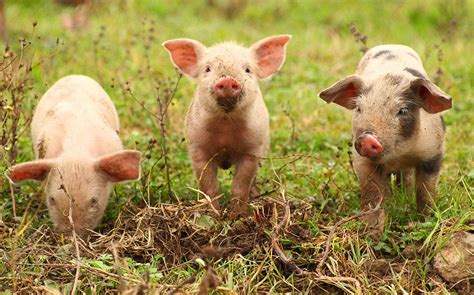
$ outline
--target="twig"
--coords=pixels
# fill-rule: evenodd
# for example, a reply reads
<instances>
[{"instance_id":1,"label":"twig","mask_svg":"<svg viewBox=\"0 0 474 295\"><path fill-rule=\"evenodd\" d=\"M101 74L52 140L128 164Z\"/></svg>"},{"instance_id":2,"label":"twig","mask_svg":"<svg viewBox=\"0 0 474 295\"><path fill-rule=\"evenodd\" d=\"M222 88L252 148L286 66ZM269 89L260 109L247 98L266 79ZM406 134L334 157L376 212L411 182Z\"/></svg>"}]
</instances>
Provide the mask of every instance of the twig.
<instances>
[{"instance_id":1,"label":"twig","mask_svg":"<svg viewBox=\"0 0 474 295\"><path fill-rule=\"evenodd\" d=\"M223 197L223 194L220 195L214 198L212 198L202 191L201 190L190 187L188 188L198 193L198 194L202 194L209 204L209 205L214 213L218 216L222 215L220 213L213 204L213 201L218 200L222 197Z\"/></svg>"},{"instance_id":2,"label":"twig","mask_svg":"<svg viewBox=\"0 0 474 295\"><path fill-rule=\"evenodd\" d=\"M59 188L59 189L64 190L63 191L69 199L69 204L70 204L69 208L68 219L72 229L72 235L75 246L76 254L76 271L73 285L71 291L71 295L75 294L79 278L80 272L80 253L78 241L75 229L75 226L72 215L74 202L75 202L74 198L70 196L66 189L64 185L63 176L59 169L58 170L61 181L61 184Z\"/></svg>"},{"instance_id":3,"label":"twig","mask_svg":"<svg viewBox=\"0 0 474 295\"><path fill-rule=\"evenodd\" d=\"M361 43L361 47L360 50L363 54L364 53L368 51L367 40L368 39L367 35L364 34L359 31L358 30L354 23L351 23L350 27L350 31L353 36L357 42Z\"/></svg>"},{"instance_id":4,"label":"twig","mask_svg":"<svg viewBox=\"0 0 474 295\"><path fill-rule=\"evenodd\" d=\"M293 272L300 275L304 273L304 271L296 265L296 264L286 257L280 246L278 241L280 232L281 232L284 226L288 223L290 215L290 209L289 204L286 200L284 193L284 191L280 192L280 193L285 203L285 208L284 215L282 219L278 224L273 231L271 238L271 244L272 248L282 262Z\"/></svg>"},{"instance_id":5,"label":"twig","mask_svg":"<svg viewBox=\"0 0 474 295\"><path fill-rule=\"evenodd\" d=\"M194 210L205 206L209 206L210 204L212 211L218 215L220 215L220 214L217 210L212 204L212 202L219 200L223 197L224 197L224 194L220 194L214 198L212 199L208 196L206 195L202 192L193 188L188 188L192 190L203 194L206 200L205 200L206 202L195 205L187 208L187 210Z\"/></svg>"}]
</instances>

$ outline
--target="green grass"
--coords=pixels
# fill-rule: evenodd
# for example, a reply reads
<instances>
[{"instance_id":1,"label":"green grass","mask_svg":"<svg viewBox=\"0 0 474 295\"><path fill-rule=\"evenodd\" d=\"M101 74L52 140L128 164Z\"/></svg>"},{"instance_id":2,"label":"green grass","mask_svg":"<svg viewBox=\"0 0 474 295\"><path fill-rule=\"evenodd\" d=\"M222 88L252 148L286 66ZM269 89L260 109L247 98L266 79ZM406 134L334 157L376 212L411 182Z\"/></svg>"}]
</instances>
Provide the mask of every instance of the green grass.
<instances>
[{"instance_id":1,"label":"green grass","mask_svg":"<svg viewBox=\"0 0 474 295\"><path fill-rule=\"evenodd\" d=\"M261 229L250 226L246 229L259 238L245 251L214 260L204 257L202 261L189 253L194 246L182 244L171 249L188 251L177 259L161 248L160 240L171 241L174 235L183 239L194 228L198 245L204 245L206 238L229 246L243 241L226 241L226 237L241 232L237 229L249 221L234 223L215 220L200 209L194 213L181 208L182 224L173 225L159 218L160 214L175 212L179 199L183 207L197 205L196 185L184 141L184 117L196 85L186 78L182 79L169 112L168 129L169 164L173 196L167 192L164 164L159 144L148 146L151 139L160 140L160 131L153 117L142 109L125 89L128 81L134 96L156 112L156 85L174 85L177 76L161 43L166 40L181 37L196 39L207 45L226 40L235 40L247 46L269 34L293 34L282 71L270 81L260 83L270 113L272 142L269 158L263 161L258 180L261 192L277 190L254 204L254 208L276 208L281 218L282 208L267 199L281 199L278 193L283 189L292 206L291 223L280 239L285 252L300 267L313 270L320 259L329 226L359 211L359 190L357 180L349 163L350 113L320 100L317 93L340 78L353 72L361 56L360 48L348 29L352 23L368 37L368 47L384 43L404 43L419 52L430 76L434 77L438 68L444 70L439 86L453 96L453 108L444 115L447 126L446 153L436 202L438 211L424 221L417 215L414 196L398 190L384 204L388 214L386 229L382 241L375 243L365 236L363 223L352 221L338 228L324 272L329 277L351 277L359 282L364 294L389 294L457 290L452 284L440 282L431 270L430 263L433 256L454 232L467 229L472 224L474 173L473 149L474 105L473 95L474 75L474 5L472 1L397 1L374 3L367 1L254 1L233 18L225 17L223 9L209 7L194 1L122 1L122 5L108 5L103 0L96 5L87 28L78 32L67 32L61 26L60 15L73 11L47 1L7 1L6 14L10 47L19 52L18 37L24 37L33 43L25 50L26 58L40 64L32 69L32 88L26 91L26 97L40 96L58 79L69 74L84 74L97 80L107 90L118 110L122 127L121 137L126 147L144 151L143 171L146 176L140 182L117 185L104 219L91 243L81 246L82 262L79 288L87 293L102 293L120 288L115 267L119 267L129 289L143 284L158 292L171 289L193 275L197 276L196 281L182 288L186 291L197 291L205 269L199 262L212 266L221 282L218 293L334 293L355 292L353 282L304 278L290 273L272 253L269 238L277 217L271 215ZM15 194L17 216L14 216L8 181L1 179L0 212L0 290L18 291L56 289L65 292L71 289L75 274L74 247L69 239L53 235L46 207L35 194L39 185L25 184ZM17 163L34 159L30 138L27 132L19 138ZM388 260L387 273L380 275L367 264L382 259ZM220 172L222 191L229 197L231 172ZM415 258L405 257L404 251L410 244L420 248ZM118 242L119 256L116 263L110 246L110 239ZM137 237L128 226L132 224L151 236ZM9 164L4 160L0 165L0 172L5 172ZM291 139L292 119L295 123L295 139ZM442 49L442 59L438 60L436 44ZM131 242L119 241L120 232ZM139 224L140 217L150 223ZM454 19L458 25L449 30ZM293 231L305 232L304 238ZM39 22L33 31L32 22Z\"/></svg>"}]
</instances>

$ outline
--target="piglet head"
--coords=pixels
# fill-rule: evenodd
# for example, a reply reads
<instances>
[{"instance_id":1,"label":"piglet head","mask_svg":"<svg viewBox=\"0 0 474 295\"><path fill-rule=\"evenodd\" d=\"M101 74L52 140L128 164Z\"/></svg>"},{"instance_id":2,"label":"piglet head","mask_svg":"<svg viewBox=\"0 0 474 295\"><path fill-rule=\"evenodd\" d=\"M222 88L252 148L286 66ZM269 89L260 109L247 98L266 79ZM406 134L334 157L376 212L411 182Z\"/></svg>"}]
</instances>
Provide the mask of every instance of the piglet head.
<instances>
[{"instance_id":1,"label":"piglet head","mask_svg":"<svg viewBox=\"0 0 474 295\"><path fill-rule=\"evenodd\" d=\"M284 62L286 53L286 46L291 36L287 35L280 35L266 38L247 48L231 42L223 43L207 48L199 42L191 39L173 39L162 44L167 50L174 65L183 73L198 81L198 93L197 98L204 104L207 109L228 113L244 108L253 102L259 93L258 80L267 78L278 72Z\"/></svg>"},{"instance_id":2,"label":"piglet head","mask_svg":"<svg viewBox=\"0 0 474 295\"><path fill-rule=\"evenodd\" d=\"M359 155L379 162L389 161L411 149L411 145L416 144L420 126L420 111L422 110L428 113L438 113L451 108L451 97L426 78L413 78L401 75L388 74L368 83L360 77L354 75L346 77L320 93L319 96L328 103L333 102L345 108L353 111L352 122L354 146Z\"/></svg>"},{"instance_id":3,"label":"piglet head","mask_svg":"<svg viewBox=\"0 0 474 295\"><path fill-rule=\"evenodd\" d=\"M104 156L96 160L75 159L47 160L40 160L19 164L11 168L8 177L13 183L19 183L26 180L44 181L44 192L50 216L57 231L63 233L71 233L71 224L69 220L70 208L76 233L84 237L95 227L101 219L108 202L113 183L122 181L135 180L140 177L140 163L141 153L137 151L125 150Z\"/></svg>"}]
</instances>

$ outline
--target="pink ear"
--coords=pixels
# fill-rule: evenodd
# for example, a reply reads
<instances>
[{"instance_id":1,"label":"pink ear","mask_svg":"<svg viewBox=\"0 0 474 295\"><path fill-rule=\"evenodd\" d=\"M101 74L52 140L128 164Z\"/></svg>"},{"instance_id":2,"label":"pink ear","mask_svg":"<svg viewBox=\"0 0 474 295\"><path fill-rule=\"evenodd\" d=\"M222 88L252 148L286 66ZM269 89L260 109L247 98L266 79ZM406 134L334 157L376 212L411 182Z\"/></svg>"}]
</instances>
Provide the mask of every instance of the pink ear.
<instances>
[{"instance_id":1,"label":"pink ear","mask_svg":"<svg viewBox=\"0 0 474 295\"><path fill-rule=\"evenodd\" d=\"M290 35L280 35L268 37L255 43L251 48L255 55L257 60L258 68L257 74L260 79L264 79L269 77L275 73L280 69L284 62L286 55L286 46L288 42L291 37Z\"/></svg>"},{"instance_id":2,"label":"pink ear","mask_svg":"<svg viewBox=\"0 0 474 295\"><path fill-rule=\"evenodd\" d=\"M54 164L50 161L46 160L37 160L16 165L10 168L10 172L6 176L14 183L18 183L27 180L43 181L47 176L48 173Z\"/></svg>"},{"instance_id":3,"label":"pink ear","mask_svg":"<svg viewBox=\"0 0 474 295\"><path fill-rule=\"evenodd\" d=\"M444 111L452 107L452 101L451 97L430 81L424 78L420 78L415 80L411 83L411 88L419 95L423 102L422 107L429 113L436 113Z\"/></svg>"},{"instance_id":4,"label":"pink ear","mask_svg":"<svg viewBox=\"0 0 474 295\"><path fill-rule=\"evenodd\" d=\"M98 170L106 174L115 182L130 180L136 180L140 178L140 167L141 153L137 151L131 150L125 150L119 152L113 153L102 157L96 162L95 167Z\"/></svg>"},{"instance_id":5,"label":"pink ear","mask_svg":"<svg viewBox=\"0 0 474 295\"><path fill-rule=\"evenodd\" d=\"M355 109L355 98L359 95L360 91L363 86L363 82L358 76L352 75L342 79L320 93L319 96L328 103L333 102L348 109Z\"/></svg>"},{"instance_id":6,"label":"pink ear","mask_svg":"<svg viewBox=\"0 0 474 295\"><path fill-rule=\"evenodd\" d=\"M167 41L162 44L167 50L169 53L172 61L177 68L184 73L194 78L198 77L198 64L199 60L203 55L206 47L199 42L191 39L183 39L176 39Z\"/></svg>"}]
</instances>

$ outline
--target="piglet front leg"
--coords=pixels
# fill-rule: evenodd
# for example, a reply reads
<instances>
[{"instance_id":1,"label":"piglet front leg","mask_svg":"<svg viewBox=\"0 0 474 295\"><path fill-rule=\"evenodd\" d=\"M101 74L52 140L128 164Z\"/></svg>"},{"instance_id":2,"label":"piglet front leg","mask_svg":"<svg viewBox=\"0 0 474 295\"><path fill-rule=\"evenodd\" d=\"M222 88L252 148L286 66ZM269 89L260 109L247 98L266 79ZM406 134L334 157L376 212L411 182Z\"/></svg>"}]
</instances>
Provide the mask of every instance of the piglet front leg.
<instances>
[{"instance_id":1,"label":"piglet front leg","mask_svg":"<svg viewBox=\"0 0 474 295\"><path fill-rule=\"evenodd\" d=\"M417 208L418 212L426 215L433 207L434 203L434 199L436 195L436 189L440 172L442 158L441 154L431 160L422 162L421 164L416 167L416 192Z\"/></svg>"},{"instance_id":2,"label":"piglet front leg","mask_svg":"<svg viewBox=\"0 0 474 295\"><path fill-rule=\"evenodd\" d=\"M246 215L248 207L250 193L258 170L259 165L259 161L257 157L250 155L243 155L239 160L236 165L236 172L232 184L231 218L232 219L237 219L242 216Z\"/></svg>"},{"instance_id":3,"label":"piglet front leg","mask_svg":"<svg viewBox=\"0 0 474 295\"><path fill-rule=\"evenodd\" d=\"M363 158L355 156L358 158L354 160L354 167L360 182L361 188L361 206L363 211L367 211L375 207L383 201L384 197L390 194L390 189L388 183L388 178L383 168L372 163ZM367 224L369 228L371 236L376 239L380 238L383 232L385 217L385 213L383 208L381 208L373 213L364 215L363 219Z\"/></svg>"},{"instance_id":4,"label":"piglet front leg","mask_svg":"<svg viewBox=\"0 0 474 295\"><path fill-rule=\"evenodd\" d=\"M218 167L215 160L205 160L205 157L201 157L200 159L193 159L193 166L199 185L199 190L208 196L212 200L212 204L215 209L220 210L219 200L215 200L218 192L218 188L217 171Z\"/></svg>"}]
</instances>

